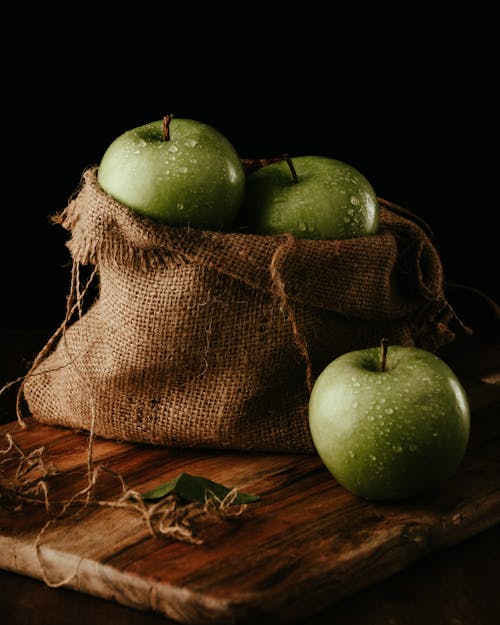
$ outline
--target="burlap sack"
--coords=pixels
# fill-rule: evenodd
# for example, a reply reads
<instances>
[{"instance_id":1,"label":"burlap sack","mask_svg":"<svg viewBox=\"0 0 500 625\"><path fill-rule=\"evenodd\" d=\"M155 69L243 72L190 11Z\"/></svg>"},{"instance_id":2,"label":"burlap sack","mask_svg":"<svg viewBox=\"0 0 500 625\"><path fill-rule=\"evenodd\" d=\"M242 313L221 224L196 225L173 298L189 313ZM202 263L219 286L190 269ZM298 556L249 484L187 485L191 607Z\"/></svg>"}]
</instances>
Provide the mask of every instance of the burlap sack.
<instances>
[{"instance_id":1,"label":"burlap sack","mask_svg":"<svg viewBox=\"0 0 500 625\"><path fill-rule=\"evenodd\" d=\"M314 451L306 419L310 383L333 358L349 350L377 345L383 336L398 344L413 344L432 350L453 339L453 314L444 298L442 267L439 256L422 228L389 209L389 204L381 200L381 222L379 235L343 241L294 240L291 236L261 236L238 233L220 233L157 225L137 216L104 193L97 184L95 167L85 172L82 187L60 217L61 224L72 233L68 244L75 266L93 264L100 279L98 297L68 325L58 343L25 380L24 391L30 412L37 421L80 429L95 427L95 433L103 437L171 446L302 452ZM73 293L78 292L78 272L73 273Z\"/></svg>"}]
</instances>

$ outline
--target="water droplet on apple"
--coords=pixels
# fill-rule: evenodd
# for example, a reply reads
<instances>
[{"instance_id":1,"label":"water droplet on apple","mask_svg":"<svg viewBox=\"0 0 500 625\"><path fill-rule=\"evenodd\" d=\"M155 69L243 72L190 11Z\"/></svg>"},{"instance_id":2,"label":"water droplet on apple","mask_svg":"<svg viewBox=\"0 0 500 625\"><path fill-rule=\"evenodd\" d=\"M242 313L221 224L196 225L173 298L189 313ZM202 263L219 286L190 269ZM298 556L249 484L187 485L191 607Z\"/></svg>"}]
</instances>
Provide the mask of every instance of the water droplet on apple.
<instances>
[{"instance_id":1,"label":"water droplet on apple","mask_svg":"<svg viewBox=\"0 0 500 625\"><path fill-rule=\"evenodd\" d=\"M368 418L369 421L374 421L374 417L373 415L369 415Z\"/></svg>"},{"instance_id":2,"label":"water droplet on apple","mask_svg":"<svg viewBox=\"0 0 500 625\"><path fill-rule=\"evenodd\" d=\"M432 435L434 437L438 437L439 433L437 432L433 432Z\"/></svg>"},{"instance_id":3,"label":"water droplet on apple","mask_svg":"<svg viewBox=\"0 0 500 625\"><path fill-rule=\"evenodd\" d=\"M358 407L359 403L358 405L358 401L354 401L352 405L352 409L353 407L354 409Z\"/></svg>"},{"instance_id":4,"label":"water droplet on apple","mask_svg":"<svg viewBox=\"0 0 500 625\"><path fill-rule=\"evenodd\" d=\"M305 222L301 220L299 220L298 225L299 230L301 231L305 231L307 230L307 226Z\"/></svg>"},{"instance_id":5,"label":"water droplet on apple","mask_svg":"<svg viewBox=\"0 0 500 625\"><path fill-rule=\"evenodd\" d=\"M140 149L136 149L133 153L137 155L138 154L140 154Z\"/></svg>"},{"instance_id":6,"label":"water droplet on apple","mask_svg":"<svg viewBox=\"0 0 500 625\"><path fill-rule=\"evenodd\" d=\"M360 383L358 382L354 382L353 385L355 387L360 387Z\"/></svg>"},{"instance_id":7,"label":"water droplet on apple","mask_svg":"<svg viewBox=\"0 0 500 625\"><path fill-rule=\"evenodd\" d=\"M392 445L392 449L396 452L398 453L402 453L403 452L403 448L401 444L400 443L396 443Z\"/></svg>"},{"instance_id":8,"label":"water droplet on apple","mask_svg":"<svg viewBox=\"0 0 500 625\"><path fill-rule=\"evenodd\" d=\"M350 217L348 216L344 216L344 221L346 224L350 223Z\"/></svg>"},{"instance_id":9,"label":"water droplet on apple","mask_svg":"<svg viewBox=\"0 0 500 625\"><path fill-rule=\"evenodd\" d=\"M345 195L346 193L346 191L342 189L341 191L340 189L340 194Z\"/></svg>"},{"instance_id":10,"label":"water droplet on apple","mask_svg":"<svg viewBox=\"0 0 500 625\"><path fill-rule=\"evenodd\" d=\"M177 208L181 211L185 210L184 209L184 204L182 203L177 203Z\"/></svg>"},{"instance_id":11,"label":"water droplet on apple","mask_svg":"<svg viewBox=\"0 0 500 625\"><path fill-rule=\"evenodd\" d=\"M139 147L142 148L146 147L147 145L146 141L144 139L140 139L140 141L138 143Z\"/></svg>"},{"instance_id":12,"label":"water droplet on apple","mask_svg":"<svg viewBox=\"0 0 500 625\"><path fill-rule=\"evenodd\" d=\"M185 145L188 147L194 147L197 145L197 141L194 139L188 139L185 141Z\"/></svg>"},{"instance_id":13,"label":"water droplet on apple","mask_svg":"<svg viewBox=\"0 0 500 625\"><path fill-rule=\"evenodd\" d=\"M349 457L354 458L356 458L356 455L354 451L353 450L349 450L348 453Z\"/></svg>"},{"instance_id":14,"label":"water droplet on apple","mask_svg":"<svg viewBox=\"0 0 500 625\"><path fill-rule=\"evenodd\" d=\"M386 408L385 411L386 414L392 414L394 413L394 409L390 407L388 408Z\"/></svg>"},{"instance_id":15,"label":"water droplet on apple","mask_svg":"<svg viewBox=\"0 0 500 625\"><path fill-rule=\"evenodd\" d=\"M370 454L370 459L375 462L377 459L377 457L376 456L372 454L371 456Z\"/></svg>"},{"instance_id":16,"label":"water droplet on apple","mask_svg":"<svg viewBox=\"0 0 500 625\"><path fill-rule=\"evenodd\" d=\"M360 205L360 201L359 198L354 195L352 195L350 199L351 204L355 205L353 206L358 206Z\"/></svg>"},{"instance_id":17,"label":"water droplet on apple","mask_svg":"<svg viewBox=\"0 0 500 625\"><path fill-rule=\"evenodd\" d=\"M168 147L168 151L174 153L178 152L178 147L175 145L171 145Z\"/></svg>"},{"instance_id":18,"label":"water droplet on apple","mask_svg":"<svg viewBox=\"0 0 500 625\"><path fill-rule=\"evenodd\" d=\"M180 166L182 167L179 167L179 172L182 173L187 173L188 169L188 168L184 166Z\"/></svg>"}]
</instances>

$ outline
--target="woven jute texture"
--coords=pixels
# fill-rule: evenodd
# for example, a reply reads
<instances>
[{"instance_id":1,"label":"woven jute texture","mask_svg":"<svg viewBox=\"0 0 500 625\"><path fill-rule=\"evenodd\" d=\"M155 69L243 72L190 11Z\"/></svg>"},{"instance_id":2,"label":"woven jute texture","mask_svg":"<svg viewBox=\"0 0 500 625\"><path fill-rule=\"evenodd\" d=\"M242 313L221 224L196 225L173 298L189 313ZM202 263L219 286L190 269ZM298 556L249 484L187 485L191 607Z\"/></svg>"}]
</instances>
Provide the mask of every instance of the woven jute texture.
<instances>
[{"instance_id":1,"label":"woven jute texture","mask_svg":"<svg viewBox=\"0 0 500 625\"><path fill-rule=\"evenodd\" d=\"M154 224L133 213L99 189L95 167L85 171L80 188L58 220L71 233L67 243L73 259L73 316L56 342L26 378L23 391L30 412L38 422L94 431L102 437L170 446L299 452L313 452L306 416L311 382L332 359L347 351L377 345L384 336L392 343L414 345L433 351L454 338L453 325L456 320L443 294L443 268L437 251L422 228L393 210L381 199L381 221L378 235L340 241L296 240L289 235L275 236L212 232ZM94 299L81 308L79 270L94 267L99 289Z\"/></svg>"}]
</instances>

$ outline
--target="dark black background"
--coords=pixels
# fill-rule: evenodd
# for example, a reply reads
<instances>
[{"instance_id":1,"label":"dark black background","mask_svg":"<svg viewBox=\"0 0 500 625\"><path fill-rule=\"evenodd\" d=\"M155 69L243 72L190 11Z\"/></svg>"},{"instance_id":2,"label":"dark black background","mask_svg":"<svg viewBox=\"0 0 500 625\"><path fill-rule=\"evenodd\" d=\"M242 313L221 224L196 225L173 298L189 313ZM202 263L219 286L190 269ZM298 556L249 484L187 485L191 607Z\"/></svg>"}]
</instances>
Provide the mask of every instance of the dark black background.
<instances>
[{"instance_id":1,"label":"dark black background","mask_svg":"<svg viewBox=\"0 0 500 625\"><path fill-rule=\"evenodd\" d=\"M439 19L433 14L369 14L359 6L354 15L340 14L337 6L325 13L282 8L271 18L268 5L232 5L214 9L134 6L132 11L122 7L105 18L101 8L84 5L71 12L28 9L4 20L10 50L3 70L5 139L3 175L2 322L5 327L55 327L62 318L69 281L69 258L62 229L50 223L49 216L63 209L87 166L97 164L109 143L127 129L161 118L166 113L199 119L222 130L242 156L324 154L352 164L370 180L378 195L411 209L425 219L434 231L434 242L442 258L446 280L482 290L497 300L499 295L497 275L498 155L499 132L494 23L493 16L455 13Z\"/></svg>"}]
</instances>

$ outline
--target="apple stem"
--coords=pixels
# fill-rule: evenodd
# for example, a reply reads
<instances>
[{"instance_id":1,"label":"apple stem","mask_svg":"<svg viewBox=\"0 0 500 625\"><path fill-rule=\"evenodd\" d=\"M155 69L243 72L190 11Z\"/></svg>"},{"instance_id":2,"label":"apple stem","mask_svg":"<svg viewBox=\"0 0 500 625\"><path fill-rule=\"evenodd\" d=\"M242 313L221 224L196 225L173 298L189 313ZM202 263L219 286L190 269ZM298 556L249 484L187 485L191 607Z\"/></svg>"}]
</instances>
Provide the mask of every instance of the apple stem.
<instances>
[{"instance_id":1,"label":"apple stem","mask_svg":"<svg viewBox=\"0 0 500 625\"><path fill-rule=\"evenodd\" d=\"M299 182L295 167L290 156L288 154L284 154L282 158L286 161L290 169L292 177L294 184L296 184Z\"/></svg>"},{"instance_id":2,"label":"apple stem","mask_svg":"<svg viewBox=\"0 0 500 625\"><path fill-rule=\"evenodd\" d=\"M163 118L163 128L162 126L163 134L163 141L169 141L170 139L170 130L169 126L173 116L172 114L168 114L170 115L165 115Z\"/></svg>"},{"instance_id":3,"label":"apple stem","mask_svg":"<svg viewBox=\"0 0 500 625\"><path fill-rule=\"evenodd\" d=\"M386 361L387 357L388 345L389 340L386 338L382 338L380 342L380 368L381 372L385 372L386 370Z\"/></svg>"}]
</instances>

